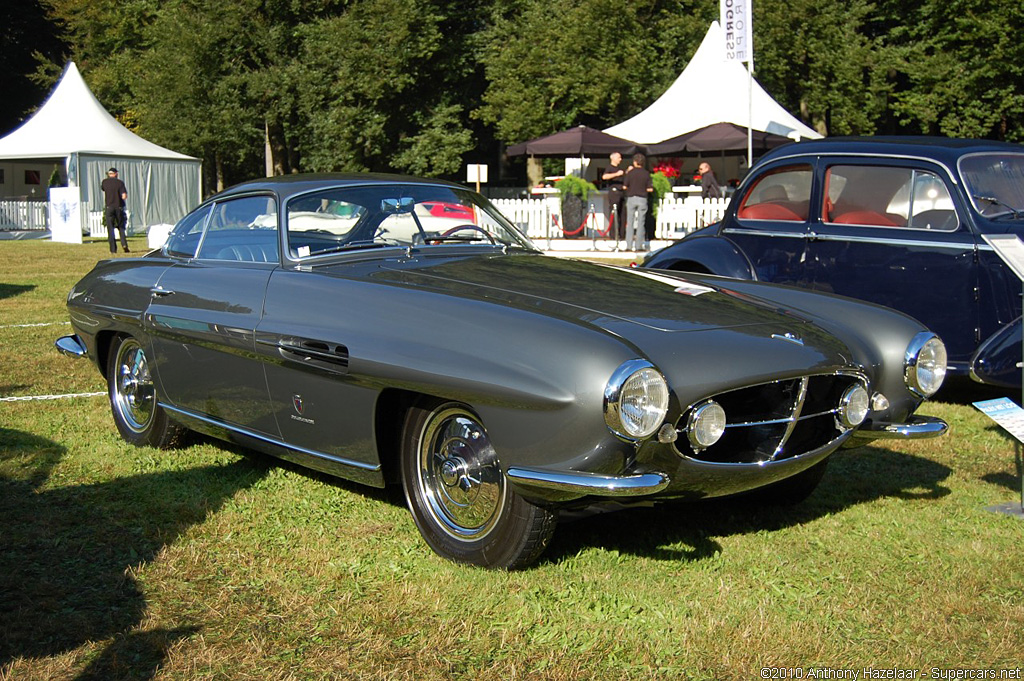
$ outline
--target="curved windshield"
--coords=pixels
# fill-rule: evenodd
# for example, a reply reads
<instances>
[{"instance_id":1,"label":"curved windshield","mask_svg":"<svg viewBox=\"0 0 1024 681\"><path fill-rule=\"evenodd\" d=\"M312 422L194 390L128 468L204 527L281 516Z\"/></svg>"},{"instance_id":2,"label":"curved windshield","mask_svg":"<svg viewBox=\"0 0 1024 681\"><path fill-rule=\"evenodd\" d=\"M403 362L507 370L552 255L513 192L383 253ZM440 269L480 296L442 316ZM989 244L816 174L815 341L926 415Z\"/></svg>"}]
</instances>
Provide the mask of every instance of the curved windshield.
<instances>
[{"instance_id":1,"label":"curved windshield","mask_svg":"<svg viewBox=\"0 0 1024 681\"><path fill-rule=\"evenodd\" d=\"M292 198L287 205L287 235L289 252L294 259L359 249L391 246L426 247L466 244L507 247L535 250L533 245L482 196L469 190L443 185L403 183L337 187L313 192Z\"/></svg>"},{"instance_id":2,"label":"curved windshield","mask_svg":"<svg viewBox=\"0 0 1024 681\"><path fill-rule=\"evenodd\" d=\"M1006 153L985 153L965 156L959 162L960 172L964 180L968 194L976 210L985 217L1009 216L1020 218L1024 217L1024 160L1024 154Z\"/></svg>"}]
</instances>

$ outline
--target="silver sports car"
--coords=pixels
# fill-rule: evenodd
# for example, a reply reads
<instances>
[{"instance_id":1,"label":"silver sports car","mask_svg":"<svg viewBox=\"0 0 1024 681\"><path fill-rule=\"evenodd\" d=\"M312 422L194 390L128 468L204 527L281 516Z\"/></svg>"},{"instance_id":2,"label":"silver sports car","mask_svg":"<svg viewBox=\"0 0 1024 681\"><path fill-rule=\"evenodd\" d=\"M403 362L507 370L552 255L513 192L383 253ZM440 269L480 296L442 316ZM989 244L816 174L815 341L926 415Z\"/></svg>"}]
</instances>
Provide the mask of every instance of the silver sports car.
<instances>
[{"instance_id":1,"label":"silver sports car","mask_svg":"<svg viewBox=\"0 0 1024 681\"><path fill-rule=\"evenodd\" d=\"M456 184L396 176L294 176L247 182L207 200L177 224L164 247L143 257L100 262L68 295L73 334L56 341L64 353L89 358L106 377L114 421L123 438L139 446L171 446L186 429L202 432L368 485L401 484L418 528L435 552L452 560L500 568L521 568L537 558L553 535L559 510L613 499L622 503L723 496L758 490L767 498L797 502L814 489L833 450L879 438L936 437L946 430L943 421L914 415L916 407L939 388L946 370L943 342L914 320L895 311L848 299L747 281L605 266L544 256L483 197Z\"/></svg>"}]
</instances>

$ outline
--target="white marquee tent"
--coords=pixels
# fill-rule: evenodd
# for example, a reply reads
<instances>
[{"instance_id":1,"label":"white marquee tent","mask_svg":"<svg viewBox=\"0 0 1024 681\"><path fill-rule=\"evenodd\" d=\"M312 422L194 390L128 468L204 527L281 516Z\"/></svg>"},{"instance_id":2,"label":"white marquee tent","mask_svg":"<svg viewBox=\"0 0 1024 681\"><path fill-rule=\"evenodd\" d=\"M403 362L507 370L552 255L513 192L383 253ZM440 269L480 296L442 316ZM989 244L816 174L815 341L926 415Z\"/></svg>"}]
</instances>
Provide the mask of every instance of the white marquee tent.
<instances>
[{"instance_id":1,"label":"white marquee tent","mask_svg":"<svg viewBox=\"0 0 1024 681\"><path fill-rule=\"evenodd\" d=\"M109 167L116 167L128 190L128 204L133 232L155 224L173 223L199 203L201 192L201 160L163 148L132 133L109 114L89 89L74 63L70 62L60 80L45 103L29 120L0 140L0 185L0 198L46 192L45 184L54 166L61 167L69 185L80 188L82 211L103 211L103 196L99 187Z\"/></svg>"},{"instance_id":2,"label":"white marquee tent","mask_svg":"<svg viewBox=\"0 0 1024 681\"><path fill-rule=\"evenodd\" d=\"M630 119L608 128L604 132L642 144L653 144L718 123L731 123L746 128L749 119L754 130L794 138L821 138L820 134L802 123L774 100L755 80L751 90L746 69L741 62L725 60L724 33L717 21L712 23L696 53L680 75L667 91L646 109ZM751 98L753 102L752 117L749 113Z\"/></svg>"}]
</instances>

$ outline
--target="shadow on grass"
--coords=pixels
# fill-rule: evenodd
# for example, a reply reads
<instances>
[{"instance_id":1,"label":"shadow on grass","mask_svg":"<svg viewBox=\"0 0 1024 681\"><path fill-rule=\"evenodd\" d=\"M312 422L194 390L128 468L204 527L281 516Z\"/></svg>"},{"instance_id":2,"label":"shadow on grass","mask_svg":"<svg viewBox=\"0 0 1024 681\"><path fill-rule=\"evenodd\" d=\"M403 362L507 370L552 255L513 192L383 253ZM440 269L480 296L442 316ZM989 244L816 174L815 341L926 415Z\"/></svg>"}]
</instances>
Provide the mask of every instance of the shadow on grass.
<instances>
[{"instance_id":1,"label":"shadow on grass","mask_svg":"<svg viewBox=\"0 0 1024 681\"><path fill-rule=\"evenodd\" d=\"M793 506L767 506L743 497L724 498L687 503L682 502L664 503L652 508L630 508L560 524L551 545L541 557L542 561L557 562L586 548L596 546L629 554L669 561L694 561L710 557L723 550L715 538L764 531L772 531L801 524L882 498L917 499L938 499L951 493L942 483L952 472L950 468L926 459L876 447L864 447L851 451L842 451L832 455L828 470L815 492L803 503Z\"/></svg>"},{"instance_id":2,"label":"shadow on grass","mask_svg":"<svg viewBox=\"0 0 1024 681\"><path fill-rule=\"evenodd\" d=\"M131 574L192 526L218 510L225 501L263 477L266 467L245 459L225 465L139 475L93 484L47 488L45 484L66 450L56 442L23 432L0 428L0 667L16 658L54 656L74 649L89 641L116 638L87 669L83 678L150 678L164 658L167 648L194 630L188 626L170 631L134 631L144 616L147 599Z\"/></svg>"},{"instance_id":3,"label":"shadow on grass","mask_svg":"<svg viewBox=\"0 0 1024 681\"><path fill-rule=\"evenodd\" d=\"M6 283L0 283L0 299L12 298L24 293L34 290L37 286L33 285L12 284Z\"/></svg>"}]
</instances>

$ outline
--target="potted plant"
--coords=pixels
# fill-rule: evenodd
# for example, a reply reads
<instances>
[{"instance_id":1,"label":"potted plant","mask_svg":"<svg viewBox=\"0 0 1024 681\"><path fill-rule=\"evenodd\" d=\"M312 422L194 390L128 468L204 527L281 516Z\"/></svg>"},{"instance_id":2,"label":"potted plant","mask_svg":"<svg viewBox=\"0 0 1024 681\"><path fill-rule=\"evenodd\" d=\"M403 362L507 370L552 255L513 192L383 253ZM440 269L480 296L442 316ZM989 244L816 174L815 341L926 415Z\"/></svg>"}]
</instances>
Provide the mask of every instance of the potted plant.
<instances>
[{"instance_id":1,"label":"potted plant","mask_svg":"<svg viewBox=\"0 0 1024 681\"><path fill-rule=\"evenodd\" d=\"M585 231L583 227L587 214L587 200L590 194L597 191L595 185L580 177L573 175L569 175L555 183L555 188L559 191L561 202L562 226L564 236L571 237L583 236Z\"/></svg>"}]
</instances>

